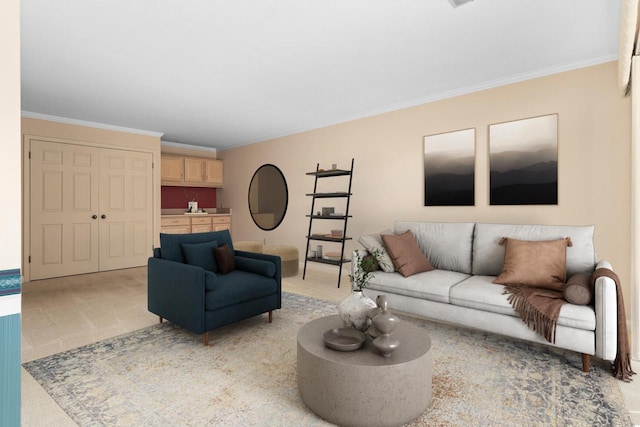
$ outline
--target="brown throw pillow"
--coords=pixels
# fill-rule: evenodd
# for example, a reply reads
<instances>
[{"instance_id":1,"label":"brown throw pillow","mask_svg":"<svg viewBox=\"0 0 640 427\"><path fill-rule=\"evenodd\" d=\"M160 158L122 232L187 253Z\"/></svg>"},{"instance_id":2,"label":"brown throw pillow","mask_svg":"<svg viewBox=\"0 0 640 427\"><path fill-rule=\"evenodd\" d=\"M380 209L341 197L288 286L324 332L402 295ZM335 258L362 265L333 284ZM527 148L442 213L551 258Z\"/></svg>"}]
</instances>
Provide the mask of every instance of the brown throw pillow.
<instances>
[{"instance_id":1,"label":"brown throw pillow","mask_svg":"<svg viewBox=\"0 0 640 427\"><path fill-rule=\"evenodd\" d=\"M526 241L508 238L503 238L499 244L506 243L503 269L499 276L492 283L544 288L562 292L564 289L566 277L566 247L571 245L569 238L565 239L545 241Z\"/></svg>"},{"instance_id":2,"label":"brown throw pillow","mask_svg":"<svg viewBox=\"0 0 640 427\"><path fill-rule=\"evenodd\" d=\"M235 263L233 255L229 246L226 244L216 248L213 251L217 266L217 272L222 274L226 274L234 270L235 270Z\"/></svg>"},{"instance_id":3,"label":"brown throw pillow","mask_svg":"<svg viewBox=\"0 0 640 427\"><path fill-rule=\"evenodd\" d=\"M574 273L567 281L564 291L564 296L566 301L572 304L579 305L586 305L590 303L592 298L591 279L591 274L583 273Z\"/></svg>"},{"instance_id":4,"label":"brown throw pillow","mask_svg":"<svg viewBox=\"0 0 640 427\"><path fill-rule=\"evenodd\" d=\"M404 277L408 277L417 273L433 270L434 268L420 249L412 232L408 229L405 233L398 235L381 235L382 239L385 243L386 249L395 267Z\"/></svg>"}]
</instances>

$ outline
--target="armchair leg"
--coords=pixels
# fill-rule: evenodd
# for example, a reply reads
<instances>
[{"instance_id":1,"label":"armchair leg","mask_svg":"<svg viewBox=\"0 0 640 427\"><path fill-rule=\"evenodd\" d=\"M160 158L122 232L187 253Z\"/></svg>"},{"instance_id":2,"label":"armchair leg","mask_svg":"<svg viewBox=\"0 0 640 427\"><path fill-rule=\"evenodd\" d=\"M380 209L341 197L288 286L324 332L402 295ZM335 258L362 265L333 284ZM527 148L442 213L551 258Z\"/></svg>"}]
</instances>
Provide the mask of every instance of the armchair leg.
<instances>
[{"instance_id":1,"label":"armchair leg","mask_svg":"<svg viewBox=\"0 0 640 427\"><path fill-rule=\"evenodd\" d=\"M159 323L163 323L163 319L160 315L159 318Z\"/></svg>"},{"instance_id":2,"label":"armchair leg","mask_svg":"<svg viewBox=\"0 0 640 427\"><path fill-rule=\"evenodd\" d=\"M203 334L204 340L204 345L207 346L209 345L209 331L207 331Z\"/></svg>"},{"instance_id":3,"label":"armchair leg","mask_svg":"<svg viewBox=\"0 0 640 427\"><path fill-rule=\"evenodd\" d=\"M268 322L271 323L272 323L273 318L272 313L272 311L269 311L268 314Z\"/></svg>"},{"instance_id":4,"label":"armchair leg","mask_svg":"<svg viewBox=\"0 0 640 427\"><path fill-rule=\"evenodd\" d=\"M583 367L582 369L584 373L589 373L590 371L590 357L592 357L588 354L582 354L582 363Z\"/></svg>"}]
</instances>

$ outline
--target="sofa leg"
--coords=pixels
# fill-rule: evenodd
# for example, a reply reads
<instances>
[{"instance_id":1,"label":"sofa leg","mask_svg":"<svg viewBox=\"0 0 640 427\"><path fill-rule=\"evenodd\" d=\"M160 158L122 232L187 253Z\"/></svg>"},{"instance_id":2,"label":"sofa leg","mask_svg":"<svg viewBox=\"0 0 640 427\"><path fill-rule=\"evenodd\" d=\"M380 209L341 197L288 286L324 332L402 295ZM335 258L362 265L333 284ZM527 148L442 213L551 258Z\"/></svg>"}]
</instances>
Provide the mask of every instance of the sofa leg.
<instances>
[{"instance_id":1,"label":"sofa leg","mask_svg":"<svg viewBox=\"0 0 640 427\"><path fill-rule=\"evenodd\" d=\"M271 323L272 323L273 318L272 315L272 311L269 311L268 314L268 322Z\"/></svg>"},{"instance_id":2,"label":"sofa leg","mask_svg":"<svg viewBox=\"0 0 640 427\"><path fill-rule=\"evenodd\" d=\"M590 371L590 357L592 357L588 354L582 354L582 365L583 365L582 369L584 373L589 373Z\"/></svg>"},{"instance_id":3,"label":"sofa leg","mask_svg":"<svg viewBox=\"0 0 640 427\"><path fill-rule=\"evenodd\" d=\"M159 318L159 323L163 323L163 319L160 315Z\"/></svg>"},{"instance_id":4,"label":"sofa leg","mask_svg":"<svg viewBox=\"0 0 640 427\"><path fill-rule=\"evenodd\" d=\"M209 345L209 331L205 331L203 335L204 339L204 345L207 346Z\"/></svg>"}]
</instances>

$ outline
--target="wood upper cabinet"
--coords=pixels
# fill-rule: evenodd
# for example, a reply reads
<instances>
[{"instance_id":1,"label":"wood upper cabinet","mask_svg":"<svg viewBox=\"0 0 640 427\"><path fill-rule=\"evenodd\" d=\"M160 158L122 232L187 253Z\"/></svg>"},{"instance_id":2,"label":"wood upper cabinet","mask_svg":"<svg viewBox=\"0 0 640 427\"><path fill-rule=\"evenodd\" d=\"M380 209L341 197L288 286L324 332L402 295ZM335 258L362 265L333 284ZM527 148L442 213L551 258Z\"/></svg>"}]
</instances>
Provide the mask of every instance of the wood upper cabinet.
<instances>
[{"instance_id":1,"label":"wood upper cabinet","mask_svg":"<svg viewBox=\"0 0 640 427\"><path fill-rule=\"evenodd\" d=\"M204 180L204 160L196 158L184 158L184 167L185 171L184 178L184 182L190 184L201 185Z\"/></svg>"},{"instance_id":2,"label":"wood upper cabinet","mask_svg":"<svg viewBox=\"0 0 640 427\"><path fill-rule=\"evenodd\" d=\"M161 180L164 182L175 182L179 183L183 182L184 172L184 158L175 156L169 156L161 155Z\"/></svg>"},{"instance_id":3,"label":"wood upper cabinet","mask_svg":"<svg viewBox=\"0 0 640 427\"><path fill-rule=\"evenodd\" d=\"M204 179L206 183L219 187L223 187L223 162L220 160L205 160L205 172Z\"/></svg>"},{"instance_id":4,"label":"wood upper cabinet","mask_svg":"<svg viewBox=\"0 0 640 427\"><path fill-rule=\"evenodd\" d=\"M185 157L170 155L161 155L161 181L162 185L171 186L221 187L223 186L223 161L221 160Z\"/></svg>"}]
</instances>

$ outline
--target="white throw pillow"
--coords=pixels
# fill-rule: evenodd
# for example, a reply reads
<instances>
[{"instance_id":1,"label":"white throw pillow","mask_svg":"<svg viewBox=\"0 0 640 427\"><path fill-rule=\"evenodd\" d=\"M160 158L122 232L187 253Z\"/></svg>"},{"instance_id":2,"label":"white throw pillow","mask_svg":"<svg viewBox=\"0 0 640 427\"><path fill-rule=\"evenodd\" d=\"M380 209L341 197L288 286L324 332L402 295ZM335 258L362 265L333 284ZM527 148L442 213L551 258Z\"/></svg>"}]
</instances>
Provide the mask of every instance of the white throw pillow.
<instances>
[{"instance_id":1,"label":"white throw pillow","mask_svg":"<svg viewBox=\"0 0 640 427\"><path fill-rule=\"evenodd\" d=\"M358 241L361 245L371 253L375 249L380 250L381 254L377 259L381 269L385 272L394 272L395 268L393 263L386 250L383 242L381 236L383 234L394 235L393 230L388 229L379 233L361 236Z\"/></svg>"}]
</instances>

